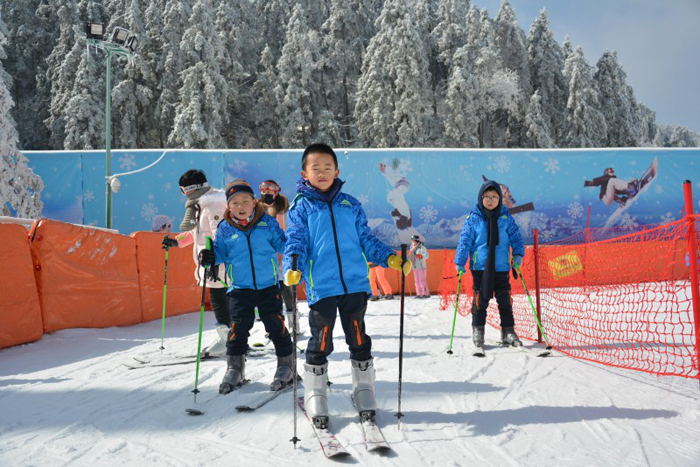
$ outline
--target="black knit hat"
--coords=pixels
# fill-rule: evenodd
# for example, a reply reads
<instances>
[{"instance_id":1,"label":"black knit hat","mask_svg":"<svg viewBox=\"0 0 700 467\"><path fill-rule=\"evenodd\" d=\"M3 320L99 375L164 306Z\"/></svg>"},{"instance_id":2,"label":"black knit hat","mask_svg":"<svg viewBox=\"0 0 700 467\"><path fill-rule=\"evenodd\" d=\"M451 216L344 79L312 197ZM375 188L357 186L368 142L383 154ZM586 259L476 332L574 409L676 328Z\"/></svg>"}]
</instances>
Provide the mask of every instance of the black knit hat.
<instances>
[{"instance_id":1,"label":"black knit hat","mask_svg":"<svg viewBox=\"0 0 700 467\"><path fill-rule=\"evenodd\" d=\"M255 197L254 192L250 185L243 179L235 179L227 185L226 190L226 196L227 202L235 195L239 193L246 193L250 194L254 199Z\"/></svg>"},{"instance_id":2,"label":"black knit hat","mask_svg":"<svg viewBox=\"0 0 700 467\"><path fill-rule=\"evenodd\" d=\"M191 169L186 172L180 177L179 182L179 186L183 188L185 192L188 191L201 188L208 185L207 180L205 173L201 170L195 169Z\"/></svg>"}]
</instances>

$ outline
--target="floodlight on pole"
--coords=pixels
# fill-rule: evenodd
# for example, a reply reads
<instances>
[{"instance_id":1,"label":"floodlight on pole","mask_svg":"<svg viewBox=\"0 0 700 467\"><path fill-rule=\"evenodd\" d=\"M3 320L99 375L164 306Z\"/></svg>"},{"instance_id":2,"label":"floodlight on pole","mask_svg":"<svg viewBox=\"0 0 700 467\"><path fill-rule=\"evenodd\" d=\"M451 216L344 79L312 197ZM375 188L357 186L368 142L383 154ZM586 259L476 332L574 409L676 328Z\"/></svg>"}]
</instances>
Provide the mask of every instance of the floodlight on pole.
<instances>
[{"instance_id":1,"label":"floodlight on pole","mask_svg":"<svg viewBox=\"0 0 700 467\"><path fill-rule=\"evenodd\" d=\"M104 25L97 23L86 23L86 35L85 40L88 46L88 54L90 45L105 52L106 56L105 117L105 138L106 160L106 227L111 230L112 224L112 186L110 177L111 175L111 60L112 54L119 56L132 57L136 47L123 47L131 39L131 44L139 42L127 29L119 27L115 27L110 35L104 34ZM116 192L120 188L115 183Z\"/></svg>"}]
</instances>

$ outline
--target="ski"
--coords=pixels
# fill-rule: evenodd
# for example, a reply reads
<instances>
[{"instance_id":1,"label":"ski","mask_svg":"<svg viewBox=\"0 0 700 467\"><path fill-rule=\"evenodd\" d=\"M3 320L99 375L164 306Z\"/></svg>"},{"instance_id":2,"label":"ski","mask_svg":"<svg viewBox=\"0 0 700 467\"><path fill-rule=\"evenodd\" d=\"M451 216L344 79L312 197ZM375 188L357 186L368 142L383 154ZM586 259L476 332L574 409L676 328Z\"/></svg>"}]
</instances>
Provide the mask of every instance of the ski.
<instances>
[{"instance_id":1,"label":"ski","mask_svg":"<svg viewBox=\"0 0 700 467\"><path fill-rule=\"evenodd\" d=\"M372 452L385 453L391 449L384 436L377 424L375 419L376 415L375 410L371 413L364 413L359 412L360 422L363 432L366 448L368 452ZM353 405L356 409L354 398L352 395L350 397L353 403Z\"/></svg>"},{"instance_id":2,"label":"ski","mask_svg":"<svg viewBox=\"0 0 700 467\"><path fill-rule=\"evenodd\" d=\"M320 429L313 424L313 420L310 418L305 409L303 397L299 397L297 400L298 405L305 415L311 426L319 442L324 455L328 458L351 456L337 439L333 433L328 428Z\"/></svg>"},{"instance_id":3,"label":"ski","mask_svg":"<svg viewBox=\"0 0 700 467\"><path fill-rule=\"evenodd\" d=\"M175 355L171 356L166 356L166 358L161 358L150 360L143 357L131 357L140 365L125 365L128 367L132 367L136 368L181 365L185 364L196 363L197 359L196 356L188 355ZM267 355L269 351L275 349L250 349L246 355L248 357L254 358ZM225 355L221 357L215 356L200 357L200 361L220 360L225 359Z\"/></svg>"},{"instance_id":4,"label":"ski","mask_svg":"<svg viewBox=\"0 0 700 467\"><path fill-rule=\"evenodd\" d=\"M249 412L254 411L260 408L275 399L282 394L293 388L294 387L290 384L277 391L269 391L258 395L251 401L244 405L239 405L235 407L237 411L242 412Z\"/></svg>"},{"instance_id":5,"label":"ski","mask_svg":"<svg viewBox=\"0 0 700 467\"><path fill-rule=\"evenodd\" d=\"M205 413L202 408L207 406L213 401L219 398L222 394L217 393L200 404L199 405L200 408L186 408L185 411L188 415L204 415ZM231 392L224 395L228 395L235 392L244 386L250 383L250 379L245 379L236 387Z\"/></svg>"},{"instance_id":6,"label":"ski","mask_svg":"<svg viewBox=\"0 0 700 467\"><path fill-rule=\"evenodd\" d=\"M523 346L513 346L508 344L501 341L497 341L490 344L494 345L492 346L503 348L510 349L542 358L546 357L551 356L551 349L543 349L531 348Z\"/></svg>"}]
</instances>

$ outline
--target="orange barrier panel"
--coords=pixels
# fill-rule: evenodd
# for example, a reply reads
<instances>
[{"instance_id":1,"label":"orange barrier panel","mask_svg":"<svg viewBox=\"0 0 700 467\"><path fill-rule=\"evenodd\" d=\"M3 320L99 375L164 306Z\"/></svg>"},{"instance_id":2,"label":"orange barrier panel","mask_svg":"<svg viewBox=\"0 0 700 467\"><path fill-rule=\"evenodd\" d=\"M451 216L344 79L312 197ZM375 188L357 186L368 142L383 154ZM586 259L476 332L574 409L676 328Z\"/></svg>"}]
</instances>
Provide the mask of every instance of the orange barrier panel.
<instances>
[{"instance_id":1,"label":"orange barrier panel","mask_svg":"<svg viewBox=\"0 0 700 467\"><path fill-rule=\"evenodd\" d=\"M0 224L0 279L0 297L2 297L0 304L0 348L31 342L40 339L43 334L42 318L37 287L34 274L26 227L15 224Z\"/></svg>"},{"instance_id":2,"label":"orange barrier panel","mask_svg":"<svg viewBox=\"0 0 700 467\"><path fill-rule=\"evenodd\" d=\"M51 332L62 329L82 327L104 327L130 325L141 321L141 309L135 247L135 242L131 237L46 219L35 222L30 235L32 256L35 267L35 275L42 311L44 331Z\"/></svg>"},{"instance_id":3,"label":"orange barrier panel","mask_svg":"<svg viewBox=\"0 0 700 467\"><path fill-rule=\"evenodd\" d=\"M131 234L136 244L136 254L141 296L141 321L145 322L162 318L165 253L161 244L164 234L151 232L136 232ZM194 264L192 254L192 244L183 248L174 247L169 249L168 262L166 317L168 317L199 310L201 305L201 290L194 277Z\"/></svg>"}]
</instances>

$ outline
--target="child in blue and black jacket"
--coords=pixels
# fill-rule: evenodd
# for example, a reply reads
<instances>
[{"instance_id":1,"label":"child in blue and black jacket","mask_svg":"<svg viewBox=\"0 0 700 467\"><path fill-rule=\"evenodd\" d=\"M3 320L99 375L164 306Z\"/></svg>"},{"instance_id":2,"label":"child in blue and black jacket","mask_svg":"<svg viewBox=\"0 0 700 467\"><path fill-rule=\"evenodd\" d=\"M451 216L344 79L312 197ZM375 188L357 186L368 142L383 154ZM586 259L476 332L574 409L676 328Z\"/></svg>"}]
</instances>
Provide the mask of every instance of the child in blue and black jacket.
<instances>
[{"instance_id":1,"label":"child in blue and black jacket","mask_svg":"<svg viewBox=\"0 0 700 467\"><path fill-rule=\"evenodd\" d=\"M203 250L201 254L202 264L224 264L229 286L227 293L231 322L227 343L227 370L219 389L220 393L227 394L245 382L245 357L248 347L247 339L255 321L255 307L274 345L277 357L277 368L271 387L273 391L281 389L292 381L295 362L290 334L285 326L280 292L278 283L277 254L284 251L286 236L275 219L264 212L263 206L256 201L252 187L244 180L237 178L226 187L227 208L217 230L213 250ZM209 268L214 272L218 268Z\"/></svg>"},{"instance_id":2,"label":"child in blue and black jacket","mask_svg":"<svg viewBox=\"0 0 700 467\"><path fill-rule=\"evenodd\" d=\"M473 277L474 299L472 307L473 344L476 352L483 353L484 337L484 329L489 301L495 295L498 305L501 322L501 337L503 343L515 346L523 345L514 330L514 323L509 276L511 265L520 267L524 253L524 245L520 230L514 219L502 202L501 186L495 181L487 181L480 188L477 203L467 217L461 234L454 261L458 272L465 272L465 263L469 258L471 273ZM512 247L512 261L509 253Z\"/></svg>"},{"instance_id":3,"label":"child in blue and black jacket","mask_svg":"<svg viewBox=\"0 0 700 467\"><path fill-rule=\"evenodd\" d=\"M343 183L339 178L338 160L333 149L324 144L313 144L305 149L302 158L302 176L297 183L297 194L288 214L287 243L283 259L284 280L287 285L296 286L303 276L310 310L309 320L311 335L306 351L306 360L304 376L305 408L316 426L323 427L328 425L327 388L327 357L333 350L333 329L338 312L350 352L354 401L360 416L372 418L376 409L374 390L375 375L371 353L371 338L366 334L364 318L368 298L371 294L368 262L391 267L408 274L411 267L409 260L405 263L371 233L364 210L356 199L341 191ZM292 254L298 255L297 270L292 270Z\"/></svg>"}]
</instances>

